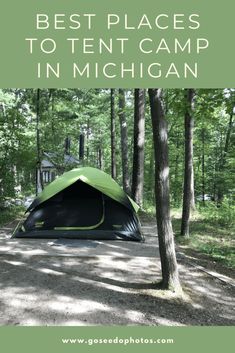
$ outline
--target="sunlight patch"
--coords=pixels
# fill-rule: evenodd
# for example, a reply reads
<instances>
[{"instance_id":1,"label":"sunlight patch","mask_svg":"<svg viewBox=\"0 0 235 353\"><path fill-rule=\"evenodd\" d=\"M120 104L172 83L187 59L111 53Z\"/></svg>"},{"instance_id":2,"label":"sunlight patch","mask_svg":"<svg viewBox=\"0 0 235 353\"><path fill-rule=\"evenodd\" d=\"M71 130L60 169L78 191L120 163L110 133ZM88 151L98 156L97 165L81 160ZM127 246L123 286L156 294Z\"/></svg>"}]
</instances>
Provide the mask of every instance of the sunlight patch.
<instances>
[{"instance_id":1,"label":"sunlight patch","mask_svg":"<svg viewBox=\"0 0 235 353\"><path fill-rule=\"evenodd\" d=\"M15 266L18 266L25 265L25 263L18 261L12 261L6 260L3 262L11 264Z\"/></svg>"},{"instance_id":2,"label":"sunlight patch","mask_svg":"<svg viewBox=\"0 0 235 353\"><path fill-rule=\"evenodd\" d=\"M51 269L45 268L40 268L42 269L38 269L38 271L43 273L55 275L64 275L64 273L62 272L56 271Z\"/></svg>"}]
</instances>

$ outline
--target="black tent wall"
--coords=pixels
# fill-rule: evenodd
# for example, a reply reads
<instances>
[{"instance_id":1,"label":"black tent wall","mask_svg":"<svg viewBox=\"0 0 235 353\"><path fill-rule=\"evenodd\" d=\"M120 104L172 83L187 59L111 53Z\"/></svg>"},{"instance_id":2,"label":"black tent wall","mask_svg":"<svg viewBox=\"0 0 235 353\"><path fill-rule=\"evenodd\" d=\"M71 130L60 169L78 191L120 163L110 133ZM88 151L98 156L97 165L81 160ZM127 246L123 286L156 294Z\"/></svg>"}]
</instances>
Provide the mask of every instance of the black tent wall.
<instances>
[{"instance_id":1,"label":"black tent wall","mask_svg":"<svg viewBox=\"0 0 235 353\"><path fill-rule=\"evenodd\" d=\"M143 240L140 229L139 221L135 212L100 192L94 188L81 181L77 181L48 200L44 202L31 211L25 222L16 231L14 236L18 238L20 237L31 238L62 238L103 239L118 239L138 241Z\"/></svg>"}]
</instances>

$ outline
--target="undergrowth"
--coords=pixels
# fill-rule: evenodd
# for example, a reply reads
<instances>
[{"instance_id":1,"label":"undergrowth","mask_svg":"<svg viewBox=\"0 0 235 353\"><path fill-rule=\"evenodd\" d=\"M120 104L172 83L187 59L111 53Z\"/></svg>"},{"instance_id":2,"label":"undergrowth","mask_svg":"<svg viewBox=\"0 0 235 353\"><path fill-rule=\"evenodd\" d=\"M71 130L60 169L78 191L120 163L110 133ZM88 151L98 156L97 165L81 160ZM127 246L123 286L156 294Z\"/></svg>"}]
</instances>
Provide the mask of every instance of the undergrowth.
<instances>
[{"instance_id":1,"label":"undergrowth","mask_svg":"<svg viewBox=\"0 0 235 353\"><path fill-rule=\"evenodd\" d=\"M172 217L172 221L176 242L181 245L183 245L187 248L195 250L201 253L209 255L213 260L219 262L229 268L235 268L235 207L226 202L222 203L219 208L214 202L209 202L204 206L201 204L197 204L196 210L191 214L190 229L190 238L185 238L180 236L181 216L182 208L174 208L171 213ZM154 208L149 205L144 209L145 217L141 215L141 219L151 220L155 220L155 213Z\"/></svg>"},{"instance_id":2,"label":"undergrowth","mask_svg":"<svg viewBox=\"0 0 235 353\"><path fill-rule=\"evenodd\" d=\"M24 211L24 209L20 206L14 206L16 207L5 208L1 208L0 211L0 226L2 226L14 220L18 217L22 215Z\"/></svg>"}]
</instances>

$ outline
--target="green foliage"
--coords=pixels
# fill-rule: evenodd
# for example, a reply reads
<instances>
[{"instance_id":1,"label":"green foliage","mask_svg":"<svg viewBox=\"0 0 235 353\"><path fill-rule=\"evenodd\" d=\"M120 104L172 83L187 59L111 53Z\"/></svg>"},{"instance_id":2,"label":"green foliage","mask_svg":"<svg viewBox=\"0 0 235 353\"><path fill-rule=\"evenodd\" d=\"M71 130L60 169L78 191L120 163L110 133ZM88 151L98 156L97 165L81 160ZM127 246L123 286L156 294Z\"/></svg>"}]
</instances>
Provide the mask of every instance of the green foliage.
<instances>
[{"instance_id":1,"label":"green foliage","mask_svg":"<svg viewBox=\"0 0 235 353\"><path fill-rule=\"evenodd\" d=\"M194 105L194 165L195 187L195 197L200 197L204 193L215 199L222 195L222 198L230 197L234 193L235 175L235 153L234 122L230 127L229 122L235 105L234 90L230 89L225 90L221 89L196 90L196 95ZM181 205L183 184L184 162L184 98L182 89L167 90L166 106L169 129L169 144L170 170L171 202L174 207L178 207ZM227 153L225 149L228 132L230 135ZM203 159L204 161L204 174L203 171Z\"/></svg>"},{"instance_id":2,"label":"green foliage","mask_svg":"<svg viewBox=\"0 0 235 353\"><path fill-rule=\"evenodd\" d=\"M15 220L16 218L21 216L25 210L20 207L15 206L15 207L8 208L2 209L0 211L0 226L6 225L8 223Z\"/></svg>"},{"instance_id":3,"label":"green foliage","mask_svg":"<svg viewBox=\"0 0 235 353\"><path fill-rule=\"evenodd\" d=\"M185 246L188 248L193 249L201 253L209 255L214 260L220 262L224 265L233 268L235 268L235 208L230 206L226 201L219 208L212 203L205 207L200 207L200 211L194 213L191 222L191 237L186 239L180 236L180 210L174 210L173 215L173 226L176 237L176 241L180 244Z\"/></svg>"},{"instance_id":4,"label":"green foliage","mask_svg":"<svg viewBox=\"0 0 235 353\"><path fill-rule=\"evenodd\" d=\"M217 203L211 202L207 203L204 207L201 203L199 207L200 212L207 221L216 225L226 227L230 229L235 229L235 205L232 205L228 200L224 200L220 205L215 204Z\"/></svg>"},{"instance_id":5,"label":"green foliage","mask_svg":"<svg viewBox=\"0 0 235 353\"><path fill-rule=\"evenodd\" d=\"M82 132L85 137L85 156L82 165L98 166L98 151L101 151L102 167L106 172L110 172L110 89L40 89L40 127L41 155L43 151L56 153L56 161L59 165L63 165L64 145L65 138L69 137L71 142L71 152L74 156L78 156L78 144L79 136ZM234 104L234 90L230 89L196 90L195 105L194 156L195 190L196 199L204 193L215 199L220 194L225 198L234 193L235 175L235 148L234 123L230 129L230 138L228 151L223 153L229 128L228 124ZM28 89L1 89L0 95L0 200L7 196L14 196L15 189L20 183L23 193L33 189L35 181L36 155L36 90ZM164 93L164 99L169 128L170 185L171 189L171 204L176 207L181 206L184 165L184 89L166 89ZM152 137L152 129L148 99L146 95L145 174L144 194L147 201L154 205L154 155ZM133 128L133 113L134 105L133 90L125 90L126 96L126 106L125 111L128 130L129 162L129 171L132 169ZM121 183L122 177L120 146L120 129L117 115L118 109L118 95L116 89L115 96L117 167L117 181ZM201 169L204 157L204 175Z\"/></svg>"}]
</instances>

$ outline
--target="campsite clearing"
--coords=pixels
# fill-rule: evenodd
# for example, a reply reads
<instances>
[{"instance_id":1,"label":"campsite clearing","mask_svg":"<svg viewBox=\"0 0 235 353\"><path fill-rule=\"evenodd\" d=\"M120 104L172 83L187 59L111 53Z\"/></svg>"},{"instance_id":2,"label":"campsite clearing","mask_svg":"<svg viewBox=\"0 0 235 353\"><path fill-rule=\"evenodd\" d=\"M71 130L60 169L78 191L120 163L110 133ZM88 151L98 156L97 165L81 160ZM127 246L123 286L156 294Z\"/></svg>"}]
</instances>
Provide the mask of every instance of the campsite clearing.
<instances>
[{"instance_id":1,"label":"campsite clearing","mask_svg":"<svg viewBox=\"0 0 235 353\"><path fill-rule=\"evenodd\" d=\"M15 225L14 222L0 229L0 259L1 263L0 284L1 295L0 302L0 325L7 325L146 325L235 325L234 287L207 273L194 266L194 259L183 256L179 256L179 269L185 295L182 299L167 291L157 290L155 283L161 276L156 227L154 223L142 226L147 242L138 243L119 241L114 241L47 239L11 239L10 236Z\"/></svg>"}]
</instances>

